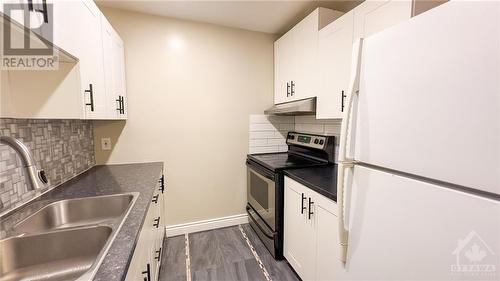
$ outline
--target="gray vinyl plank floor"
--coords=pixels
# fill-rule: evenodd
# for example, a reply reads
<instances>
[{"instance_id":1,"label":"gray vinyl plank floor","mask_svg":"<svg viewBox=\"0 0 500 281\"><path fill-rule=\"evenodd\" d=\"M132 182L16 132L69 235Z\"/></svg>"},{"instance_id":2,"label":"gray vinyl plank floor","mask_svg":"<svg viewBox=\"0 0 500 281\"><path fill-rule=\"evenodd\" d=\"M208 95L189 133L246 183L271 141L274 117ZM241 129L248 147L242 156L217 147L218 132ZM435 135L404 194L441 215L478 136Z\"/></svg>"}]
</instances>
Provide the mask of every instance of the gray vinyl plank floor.
<instances>
[{"instance_id":1,"label":"gray vinyl plank floor","mask_svg":"<svg viewBox=\"0 0 500 281\"><path fill-rule=\"evenodd\" d=\"M162 263L160 270L159 280L172 281L186 281L186 263L185 240L185 236L175 236L164 240L163 244Z\"/></svg>"},{"instance_id":2,"label":"gray vinyl plank floor","mask_svg":"<svg viewBox=\"0 0 500 281\"><path fill-rule=\"evenodd\" d=\"M238 226L224 228L189 234L189 258L190 280L197 281L267 281L264 271L260 266L238 227ZM164 281L170 281L187 280L185 235L165 239L159 280ZM248 224L241 225L272 281L294 281L299 280L286 261L276 261L270 254Z\"/></svg>"},{"instance_id":3,"label":"gray vinyl plank floor","mask_svg":"<svg viewBox=\"0 0 500 281\"><path fill-rule=\"evenodd\" d=\"M272 280L282 281L280 280L293 281L300 280L297 276L292 270L289 264L284 260L279 261L275 260L264 245L259 239L249 224L244 224L246 225L242 225L243 229L265 267Z\"/></svg>"}]
</instances>

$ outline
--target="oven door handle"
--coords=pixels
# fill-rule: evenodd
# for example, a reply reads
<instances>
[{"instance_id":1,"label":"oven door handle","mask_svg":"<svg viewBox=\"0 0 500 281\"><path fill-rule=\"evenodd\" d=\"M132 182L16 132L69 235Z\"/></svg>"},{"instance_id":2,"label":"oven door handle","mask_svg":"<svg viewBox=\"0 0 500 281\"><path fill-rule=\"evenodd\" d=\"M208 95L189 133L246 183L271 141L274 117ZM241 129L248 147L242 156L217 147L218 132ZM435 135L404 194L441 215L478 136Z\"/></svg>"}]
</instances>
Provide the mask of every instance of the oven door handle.
<instances>
[{"instance_id":1,"label":"oven door handle","mask_svg":"<svg viewBox=\"0 0 500 281\"><path fill-rule=\"evenodd\" d=\"M250 211L251 207L247 206L246 205L246 210L248 215L250 218L257 226L264 235L270 239L273 239L274 241L276 233L268 234L261 226L258 222L252 215Z\"/></svg>"}]
</instances>

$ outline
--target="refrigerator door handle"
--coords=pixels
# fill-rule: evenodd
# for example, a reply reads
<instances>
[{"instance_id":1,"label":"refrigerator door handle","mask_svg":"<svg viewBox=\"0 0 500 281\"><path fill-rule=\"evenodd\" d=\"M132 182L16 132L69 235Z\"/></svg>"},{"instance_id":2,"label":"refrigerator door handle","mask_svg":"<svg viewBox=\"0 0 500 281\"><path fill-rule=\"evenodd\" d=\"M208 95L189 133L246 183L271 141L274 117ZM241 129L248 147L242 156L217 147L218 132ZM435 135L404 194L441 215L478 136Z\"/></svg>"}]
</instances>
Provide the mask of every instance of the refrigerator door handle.
<instances>
[{"instance_id":1,"label":"refrigerator door handle","mask_svg":"<svg viewBox=\"0 0 500 281\"><path fill-rule=\"evenodd\" d=\"M354 115L356 111L352 109L354 96L359 93L359 77L360 71L361 53L363 40L362 38L353 43L353 50L350 85L349 94L347 98L346 109L344 112L341 127L340 141L339 145L337 194L338 212L338 225L340 253L340 260L345 264L347 259L348 239L349 232L345 222L345 214L349 212L345 208L345 200L344 196L345 192L345 182L344 177L346 169L354 167L354 159L346 158L347 149L347 145L353 145L347 142L352 138L348 136L350 121L355 122ZM355 132L351 127L351 135Z\"/></svg>"}]
</instances>

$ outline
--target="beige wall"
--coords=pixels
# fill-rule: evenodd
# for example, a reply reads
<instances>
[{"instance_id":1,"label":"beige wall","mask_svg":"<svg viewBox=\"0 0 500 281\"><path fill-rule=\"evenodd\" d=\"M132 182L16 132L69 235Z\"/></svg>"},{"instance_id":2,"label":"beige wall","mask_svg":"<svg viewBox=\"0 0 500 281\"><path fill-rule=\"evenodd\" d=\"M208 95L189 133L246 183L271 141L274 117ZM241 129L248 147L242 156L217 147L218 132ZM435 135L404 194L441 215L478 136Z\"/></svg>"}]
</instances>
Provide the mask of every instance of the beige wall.
<instances>
[{"instance_id":1,"label":"beige wall","mask_svg":"<svg viewBox=\"0 0 500 281\"><path fill-rule=\"evenodd\" d=\"M121 163L151 161L164 161L167 182L167 225L171 225L244 213L246 198L246 176L245 159L248 149L248 134L249 114L260 113L273 102L273 35L159 17L119 10L102 8L104 13L124 40L125 50L128 103L128 121L95 121L96 163ZM100 147L100 137L112 137L112 151L102 151Z\"/></svg>"}]
</instances>

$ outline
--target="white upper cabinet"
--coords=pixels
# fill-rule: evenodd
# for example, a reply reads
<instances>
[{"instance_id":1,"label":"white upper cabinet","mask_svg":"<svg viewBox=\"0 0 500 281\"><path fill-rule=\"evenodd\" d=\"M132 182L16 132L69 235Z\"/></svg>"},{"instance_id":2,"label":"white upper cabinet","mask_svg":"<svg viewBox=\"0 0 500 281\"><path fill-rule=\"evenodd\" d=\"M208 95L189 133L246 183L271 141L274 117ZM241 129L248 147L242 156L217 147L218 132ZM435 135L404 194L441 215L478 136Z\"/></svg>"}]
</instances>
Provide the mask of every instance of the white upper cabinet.
<instances>
[{"instance_id":1,"label":"white upper cabinet","mask_svg":"<svg viewBox=\"0 0 500 281\"><path fill-rule=\"evenodd\" d=\"M92 0L64 1L48 0L47 19L53 23L53 37L46 36L46 30L41 27L41 35L46 39L50 39L53 46L59 53L59 69L47 71L27 70L22 71L12 70L2 70L2 88L1 97L6 103L2 105L1 117L24 118L72 118L95 119L126 119L125 79L124 62L124 47L121 39ZM44 13L29 12L35 15L34 19L43 18ZM27 0L19 0L18 3L30 7Z\"/></svg>"},{"instance_id":2,"label":"white upper cabinet","mask_svg":"<svg viewBox=\"0 0 500 281\"><path fill-rule=\"evenodd\" d=\"M328 23L341 16L343 13L336 11L323 8L318 8L310 14L289 31L276 41L274 46L275 64L275 91L274 96L275 104L317 96L318 56L318 30Z\"/></svg>"},{"instance_id":3,"label":"white upper cabinet","mask_svg":"<svg viewBox=\"0 0 500 281\"><path fill-rule=\"evenodd\" d=\"M63 1L54 3L54 41L79 59L78 66L80 77L80 89L79 94L82 100L82 109L84 113L84 118L89 119L102 119L106 118L106 98L104 76L103 50L101 32L101 13L93 1L87 0L83 1Z\"/></svg>"},{"instance_id":4,"label":"white upper cabinet","mask_svg":"<svg viewBox=\"0 0 500 281\"><path fill-rule=\"evenodd\" d=\"M353 36L353 11L350 11L324 28L320 30L319 35L319 66L319 87L316 118L320 119L325 118L342 118L344 107L346 100L350 77Z\"/></svg>"},{"instance_id":5,"label":"white upper cabinet","mask_svg":"<svg viewBox=\"0 0 500 281\"><path fill-rule=\"evenodd\" d=\"M316 96L316 86L318 47L319 13L320 9L317 9L305 18L292 29L294 51L293 60L294 58L296 68L291 83L292 87L293 99L302 99Z\"/></svg>"},{"instance_id":6,"label":"white upper cabinet","mask_svg":"<svg viewBox=\"0 0 500 281\"><path fill-rule=\"evenodd\" d=\"M290 78L294 75L295 65L293 45L293 34L290 32L283 36L274 43L274 50L275 84L275 91L274 100L275 104L282 103L288 101L291 97L291 82Z\"/></svg>"},{"instance_id":7,"label":"white upper cabinet","mask_svg":"<svg viewBox=\"0 0 500 281\"><path fill-rule=\"evenodd\" d=\"M396 24L402 22L411 18L413 0L387 0L385 1L366 1L353 9L354 13L354 39L367 37L373 34L383 30Z\"/></svg>"},{"instance_id":8,"label":"white upper cabinet","mask_svg":"<svg viewBox=\"0 0 500 281\"><path fill-rule=\"evenodd\" d=\"M107 117L111 119L126 119L127 114L126 105L125 75L124 62L124 46L122 40L104 16L102 19L102 34L104 57L105 73L105 90L108 104L107 107Z\"/></svg>"},{"instance_id":9,"label":"white upper cabinet","mask_svg":"<svg viewBox=\"0 0 500 281\"><path fill-rule=\"evenodd\" d=\"M355 8L319 31L318 45L319 59L318 65L319 71L317 114L317 119L341 118L344 110L344 105L347 100L351 69L352 47L353 42L357 39L367 37L399 23L407 20L411 17L412 7L412 1L408 0L401 1L395 0L388 0L386 1L365 1Z\"/></svg>"}]
</instances>

